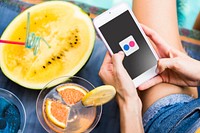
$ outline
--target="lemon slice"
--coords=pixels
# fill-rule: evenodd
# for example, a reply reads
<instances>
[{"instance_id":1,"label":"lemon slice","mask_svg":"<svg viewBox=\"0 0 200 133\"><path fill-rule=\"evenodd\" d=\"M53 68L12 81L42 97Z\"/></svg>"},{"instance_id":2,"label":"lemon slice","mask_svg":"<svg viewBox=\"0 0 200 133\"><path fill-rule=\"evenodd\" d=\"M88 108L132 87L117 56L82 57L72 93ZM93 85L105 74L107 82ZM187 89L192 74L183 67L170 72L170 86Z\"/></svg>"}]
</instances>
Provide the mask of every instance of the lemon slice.
<instances>
[{"instance_id":1,"label":"lemon slice","mask_svg":"<svg viewBox=\"0 0 200 133\"><path fill-rule=\"evenodd\" d=\"M105 85L98 87L89 92L82 98L82 102L84 106L97 106L102 105L108 102L115 96L116 92L115 88L113 86L109 85Z\"/></svg>"}]
</instances>

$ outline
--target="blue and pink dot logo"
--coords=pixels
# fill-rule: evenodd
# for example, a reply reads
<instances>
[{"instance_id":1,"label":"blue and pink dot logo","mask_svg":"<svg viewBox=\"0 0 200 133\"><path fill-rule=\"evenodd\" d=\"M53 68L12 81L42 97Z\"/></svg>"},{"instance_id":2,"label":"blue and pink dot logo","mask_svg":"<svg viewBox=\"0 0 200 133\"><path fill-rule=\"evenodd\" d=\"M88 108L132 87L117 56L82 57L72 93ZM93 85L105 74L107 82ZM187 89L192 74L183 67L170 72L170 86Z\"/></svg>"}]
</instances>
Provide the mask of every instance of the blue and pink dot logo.
<instances>
[{"instance_id":1,"label":"blue and pink dot logo","mask_svg":"<svg viewBox=\"0 0 200 133\"><path fill-rule=\"evenodd\" d=\"M132 35L129 36L120 42L119 43L120 46L124 52L126 56L128 56L133 53L139 49L139 47L136 42Z\"/></svg>"},{"instance_id":2,"label":"blue and pink dot logo","mask_svg":"<svg viewBox=\"0 0 200 133\"><path fill-rule=\"evenodd\" d=\"M123 46L124 50L128 51L130 48L135 46L135 42L134 41L130 41L129 44L126 44Z\"/></svg>"}]
</instances>

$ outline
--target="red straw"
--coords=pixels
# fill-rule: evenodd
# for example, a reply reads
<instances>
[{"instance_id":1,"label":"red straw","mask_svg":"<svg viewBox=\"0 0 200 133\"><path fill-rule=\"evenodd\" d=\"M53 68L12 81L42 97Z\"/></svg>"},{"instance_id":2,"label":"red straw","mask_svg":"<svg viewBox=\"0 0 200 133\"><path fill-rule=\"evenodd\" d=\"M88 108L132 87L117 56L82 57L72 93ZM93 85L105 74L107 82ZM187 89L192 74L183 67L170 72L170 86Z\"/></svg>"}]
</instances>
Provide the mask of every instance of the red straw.
<instances>
[{"instance_id":1,"label":"red straw","mask_svg":"<svg viewBox=\"0 0 200 133\"><path fill-rule=\"evenodd\" d=\"M0 40L0 43L5 43L12 44L25 45L25 42L18 42L6 40Z\"/></svg>"}]
</instances>

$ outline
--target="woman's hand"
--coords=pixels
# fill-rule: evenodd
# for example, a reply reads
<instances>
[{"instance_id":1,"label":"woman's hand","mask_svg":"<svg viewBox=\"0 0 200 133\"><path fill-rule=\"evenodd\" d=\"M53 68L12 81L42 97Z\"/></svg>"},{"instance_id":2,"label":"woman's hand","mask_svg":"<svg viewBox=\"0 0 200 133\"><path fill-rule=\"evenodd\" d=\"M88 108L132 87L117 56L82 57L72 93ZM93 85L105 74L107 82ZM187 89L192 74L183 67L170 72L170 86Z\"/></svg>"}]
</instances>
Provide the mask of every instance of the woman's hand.
<instances>
[{"instance_id":1,"label":"woman's hand","mask_svg":"<svg viewBox=\"0 0 200 133\"><path fill-rule=\"evenodd\" d=\"M184 53L178 50L171 47L155 32L149 28L143 25L142 26L142 27L147 36L150 38L155 45L154 46L157 52L161 58L158 61L157 67L157 71L158 75L138 87L138 89L143 90L147 89L150 87L162 82L170 83L182 86L196 86L200 85L200 62L190 57Z\"/></svg>"},{"instance_id":2,"label":"woman's hand","mask_svg":"<svg viewBox=\"0 0 200 133\"><path fill-rule=\"evenodd\" d=\"M142 122L142 104L135 87L132 81L127 72L123 66L122 62L124 57L124 53L122 51L116 54L115 54L111 57L107 51L104 61L100 70L99 75L105 84L109 84L114 86L117 92L117 96L116 97L119 105L120 115L120 128L122 133L132 133L133 131L137 131L138 133L142 133L144 132Z\"/></svg>"},{"instance_id":3,"label":"woman's hand","mask_svg":"<svg viewBox=\"0 0 200 133\"><path fill-rule=\"evenodd\" d=\"M99 72L99 75L105 84L109 84L114 86L116 88L117 94L117 99L120 105L120 102L126 102L130 100L128 99L136 100L134 99L139 99L136 89L130 77L127 72L123 66L122 62L124 58L124 54L121 50L119 53L113 54L112 58L111 55L107 52L103 63Z\"/></svg>"}]
</instances>

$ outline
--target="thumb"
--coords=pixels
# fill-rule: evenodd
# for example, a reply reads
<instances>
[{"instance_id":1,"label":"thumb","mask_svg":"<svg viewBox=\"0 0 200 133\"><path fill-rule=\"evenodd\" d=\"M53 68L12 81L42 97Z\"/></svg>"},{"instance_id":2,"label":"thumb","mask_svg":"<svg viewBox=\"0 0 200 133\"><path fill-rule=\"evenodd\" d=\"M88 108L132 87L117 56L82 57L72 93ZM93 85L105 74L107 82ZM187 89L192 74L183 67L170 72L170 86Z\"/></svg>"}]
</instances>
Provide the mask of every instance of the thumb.
<instances>
[{"instance_id":1,"label":"thumb","mask_svg":"<svg viewBox=\"0 0 200 133\"><path fill-rule=\"evenodd\" d=\"M123 62L122 64L125 54L124 56L124 52L121 51L117 53L112 56L113 66L113 68L116 78L124 79L128 77L129 77L129 76L126 70L123 65Z\"/></svg>"},{"instance_id":2,"label":"thumb","mask_svg":"<svg viewBox=\"0 0 200 133\"><path fill-rule=\"evenodd\" d=\"M122 63L124 58L124 53L121 51L113 55L112 60L113 60L113 64L117 72L118 71L119 71L123 69L124 68Z\"/></svg>"},{"instance_id":3,"label":"thumb","mask_svg":"<svg viewBox=\"0 0 200 133\"><path fill-rule=\"evenodd\" d=\"M112 59L113 61L114 71L116 78L123 80L121 81L125 81L129 82L132 81L128 73L124 67L122 62L124 58L125 54L124 56L124 52L121 51L119 52L115 54L114 54Z\"/></svg>"},{"instance_id":4,"label":"thumb","mask_svg":"<svg viewBox=\"0 0 200 133\"><path fill-rule=\"evenodd\" d=\"M124 67L122 62L124 58L125 54L124 56L124 52L121 51L119 52L116 54L115 54L112 56L113 66L114 75L116 80L116 84L120 85L121 86L125 86L126 84L126 88L130 88L130 89L134 90L135 95L137 93L136 90L137 89L131 89L136 87L134 85L131 78L128 73Z\"/></svg>"},{"instance_id":5,"label":"thumb","mask_svg":"<svg viewBox=\"0 0 200 133\"><path fill-rule=\"evenodd\" d=\"M166 69L170 69L174 70L178 67L176 65L177 63L176 58L163 58L158 60L157 69L157 73L159 73L159 74L166 70Z\"/></svg>"}]
</instances>

